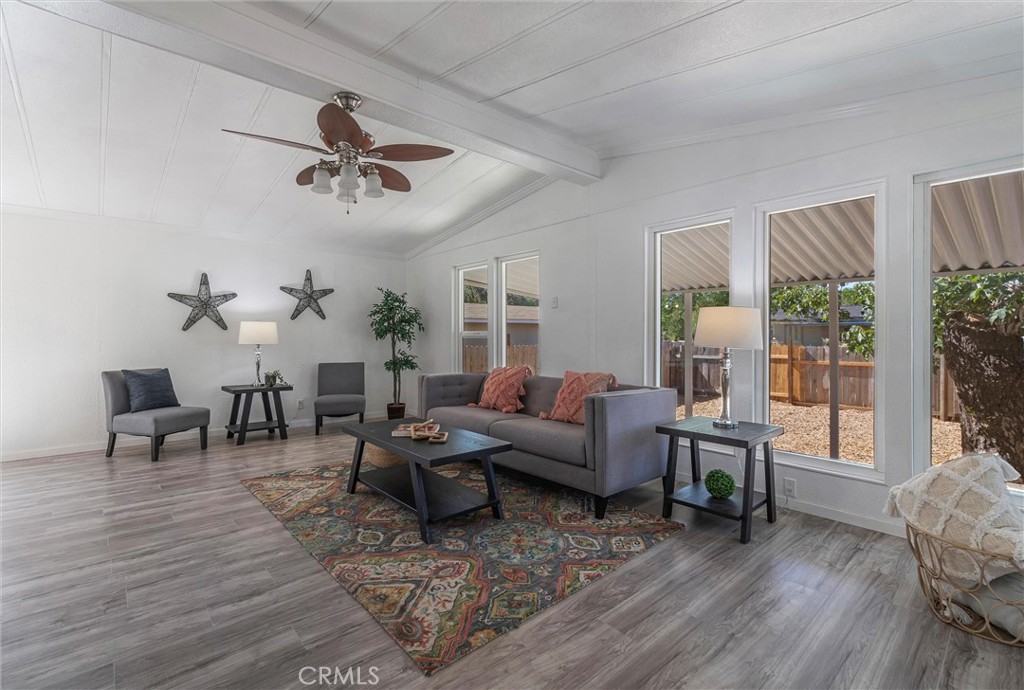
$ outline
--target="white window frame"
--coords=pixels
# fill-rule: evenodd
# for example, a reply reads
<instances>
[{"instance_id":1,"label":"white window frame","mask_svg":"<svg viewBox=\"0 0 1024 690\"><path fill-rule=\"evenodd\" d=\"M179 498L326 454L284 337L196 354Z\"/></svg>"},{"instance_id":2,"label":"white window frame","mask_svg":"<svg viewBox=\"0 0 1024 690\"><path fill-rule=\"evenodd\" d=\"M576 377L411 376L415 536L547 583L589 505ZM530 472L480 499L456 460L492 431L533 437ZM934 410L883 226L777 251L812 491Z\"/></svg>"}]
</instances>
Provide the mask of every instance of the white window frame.
<instances>
[{"instance_id":1,"label":"white window frame","mask_svg":"<svg viewBox=\"0 0 1024 690\"><path fill-rule=\"evenodd\" d=\"M538 263L538 358L539 360L543 340L541 287L540 272L540 252L536 250L531 250L510 255L497 257L493 263L499 298L494 310L496 318L493 329L495 344L493 352L494 366L505 366L507 359L507 308L506 285L506 266L511 263L527 260L536 259Z\"/></svg>"},{"instance_id":2,"label":"white window frame","mask_svg":"<svg viewBox=\"0 0 1024 690\"><path fill-rule=\"evenodd\" d=\"M730 304L732 299L733 267L733 241L735 224L734 209L726 209L681 219L652 224L645 227L645 244L646 248L644 342L645 342L643 368L645 385L659 387L660 381L661 292L662 275L661 270L661 237L668 233L700 228L721 223L729 223L729 284Z\"/></svg>"},{"instance_id":3,"label":"white window frame","mask_svg":"<svg viewBox=\"0 0 1024 690\"><path fill-rule=\"evenodd\" d=\"M913 384L914 388L912 418L912 451L913 473L917 474L931 466L932 425L931 408L932 327L932 268L931 195L932 187L960 181L1022 170L1021 157L1009 157L991 161L915 175L913 179L914 220L913 225L913 270L912 339L917 343L912 353ZM1024 503L1024 491L1010 486L1010 491L1017 496L1018 503Z\"/></svg>"},{"instance_id":4,"label":"white window frame","mask_svg":"<svg viewBox=\"0 0 1024 690\"><path fill-rule=\"evenodd\" d=\"M493 298L494 272L494 262L485 260L455 266L453 270L453 287L452 291L453 299L452 344L452 370L456 372L463 372L463 339L465 335L464 327L463 272L471 270L485 268L487 272L488 310L487 318L488 326L486 333L486 343L488 347L488 369L493 368L495 360L494 341L495 337L493 328L495 307Z\"/></svg>"},{"instance_id":5,"label":"white window frame","mask_svg":"<svg viewBox=\"0 0 1024 690\"><path fill-rule=\"evenodd\" d=\"M764 342L769 343L770 325L770 238L769 217L773 214L815 206L826 205L869 196L874 196L875 346L873 429L874 465L868 465L775 449L775 457L778 464L836 476L854 478L884 485L886 448L883 423L885 416L886 390L886 354L889 350L889 329L884 327L884 316L887 310L888 291L886 283L887 209L886 180L878 179L762 202L755 205L755 245L757 249L755 299L762 312ZM763 422L768 420L770 348L766 347L755 361L755 417Z\"/></svg>"}]
</instances>

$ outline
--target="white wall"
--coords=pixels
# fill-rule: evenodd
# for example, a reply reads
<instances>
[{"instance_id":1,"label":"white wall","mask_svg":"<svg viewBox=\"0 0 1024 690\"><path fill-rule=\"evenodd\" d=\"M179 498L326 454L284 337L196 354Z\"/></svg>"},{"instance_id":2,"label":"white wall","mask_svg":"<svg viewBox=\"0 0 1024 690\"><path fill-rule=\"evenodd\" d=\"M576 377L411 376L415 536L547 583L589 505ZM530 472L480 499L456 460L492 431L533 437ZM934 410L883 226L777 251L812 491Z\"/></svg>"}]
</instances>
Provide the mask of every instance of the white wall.
<instances>
[{"instance_id":1,"label":"white wall","mask_svg":"<svg viewBox=\"0 0 1024 690\"><path fill-rule=\"evenodd\" d=\"M286 417L291 423L311 424L317 363L327 361L366 361L368 415L383 415L391 394L390 376L381 367L388 354L386 344L373 341L365 315L377 297L377 285L405 290L404 262L367 256L342 254L162 230L158 226L4 213L0 218L2 265L2 335L0 339L0 457L11 459L99 448L105 443L104 407L99 372L110 369L169 367L179 401L212 409L211 435L223 434L232 398L220 390L221 385L249 383L255 376L253 348L237 344L240 320L272 320L278 323L280 344L263 347L263 371L280 369L296 390L282 394ZM229 330L224 331L205 318L186 332L181 330L190 308L166 297L167 292L195 294L202 271L208 273L213 293L236 292L238 297L219 308ZM306 268L311 269L315 287L336 289L320 303L328 318L324 321L308 310L294 321L288 320L297 301L278 289L282 285L301 286ZM262 407L255 401L253 418L262 414ZM305 409L297 410L298 400L305 399Z\"/></svg>"},{"instance_id":2,"label":"white wall","mask_svg":"<svg viewBox=\"0 0 1024 690\"><path fill-rule=\"evenodd\" d=\"M421 347L426 371L450 371L452 364L452 267L534 249L541 255L541 374L558 375L565 369L613 371L623 382L642 382L645 377L645 317L649 285L645 272L647 227L721 212L732 218L731 285L733 304L752 305L763 293L761 256L755 219L757 207L770 201L862 183L880 182L885 195L884 226L878 237L879 333L879 409L884 411L876 440L881 470L852 477L844 467L803 469L783 458L775 477L793 477L799 485L795 508L898 534L899 523L881 515L887 489L913 474L911 347L913 175L1022 154L1021 92L965 93L940 103L905 103L902 107L846 119L610 160L602 181L582 188L560 181L409 261L408 290L423 297L425 316L432 327ZM752 354L738 359L735 413L742 419L755 419L756 388ZM553 296L558 296L558 309L550 308Z\"/></svg>"}]
</instances>

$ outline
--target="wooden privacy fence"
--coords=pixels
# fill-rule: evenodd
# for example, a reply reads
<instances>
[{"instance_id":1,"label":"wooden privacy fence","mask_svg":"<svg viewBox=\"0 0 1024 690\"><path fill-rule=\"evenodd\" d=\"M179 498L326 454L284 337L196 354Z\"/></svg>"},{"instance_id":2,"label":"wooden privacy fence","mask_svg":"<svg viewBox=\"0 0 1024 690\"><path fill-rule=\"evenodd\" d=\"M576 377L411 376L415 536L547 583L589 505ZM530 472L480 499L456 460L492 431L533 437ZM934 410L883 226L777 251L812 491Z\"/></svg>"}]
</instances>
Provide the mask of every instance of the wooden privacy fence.
<instances>
[{"instance_id":1,"label":"wooden privacy fence","mask_svg":"<svg viewBox=\"0 0 1024 690\"><path fill-rule=\"evenodd\" d=\"M529 365L534 372L538 372L539 350L539 345L508 345L506 349L506 366L514 366ZM486 345L463 345L463 372L489 372L488 349Z\"/></svg>"},{"instance_id":2,"label":"wooden privacy fence","mask_svg":"<svg viewBox=\"0 0 1024 690\"><path fill-rule=\"evenodd\" d=\"M809 346L772 343L770 355L770 399L796 405L827 405L829 401L828 375L829 371L829 350L827 346ZM860 409L872 409L874 400L874 361L852 353L842 352L839 367L840 407ZM720 387L720 351L714 348L695 348L693 370L694 395L715 395ZM957 398L955 385L940 356L932 381L932 414L942 420L957 419ZM685 390L686 376L682 342L662 341L661 386Z\"/></svg>"},{"instance_id":3,"label":"wooden privacy fence","mask_svg":"<svg viewBox=\"0 0 1024 690\"><path fill-rule=\"evenodd\" d=\"M721 356L718 349L698 347L694 349L693 368L694 395L715 395L719 393L721 378ZM682 341L662 341L661 372L661 386L683 391L686 381L685 361Z\"/></svg>"}]
</instances>

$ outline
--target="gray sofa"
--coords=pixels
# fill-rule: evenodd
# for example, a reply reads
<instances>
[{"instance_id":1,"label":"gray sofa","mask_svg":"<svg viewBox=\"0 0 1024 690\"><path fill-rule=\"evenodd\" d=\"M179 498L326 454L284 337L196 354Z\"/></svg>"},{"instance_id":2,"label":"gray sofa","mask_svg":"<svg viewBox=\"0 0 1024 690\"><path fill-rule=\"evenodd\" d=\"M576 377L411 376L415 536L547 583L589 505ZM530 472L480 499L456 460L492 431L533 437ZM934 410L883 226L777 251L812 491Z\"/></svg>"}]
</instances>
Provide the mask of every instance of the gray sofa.
<instances>
[{"instance_id":1,"label":"gray sofa","mask_svg":"<svg viewBox=\"0 0 1024 690\"><path fill-rule=\"evenodd\" d=\"M493 462L595 495L595 517L603 519L609 496L665 474L668 437L655 433L655 425L675 419L676 395L675 390L623 385L612 391L588 396L585 401L585 425L538 419L541 412L551 410L562 382L562 378L539 376L528 378L524 384L523 409L513 414L467 406L478 401L487 373L427 374L420 377L419 414L446 426L461 428L512 442L515 450L493 456Z\"/></svg>"}]
</instances>

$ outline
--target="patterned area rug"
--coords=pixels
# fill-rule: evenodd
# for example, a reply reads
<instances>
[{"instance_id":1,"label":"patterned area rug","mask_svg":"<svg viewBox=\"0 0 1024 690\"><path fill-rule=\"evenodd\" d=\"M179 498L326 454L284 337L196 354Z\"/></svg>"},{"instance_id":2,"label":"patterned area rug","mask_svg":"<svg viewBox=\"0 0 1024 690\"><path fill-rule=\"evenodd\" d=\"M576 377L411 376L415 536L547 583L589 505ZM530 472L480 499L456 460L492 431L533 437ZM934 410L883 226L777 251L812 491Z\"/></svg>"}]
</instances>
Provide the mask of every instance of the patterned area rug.
<instances>
[{"instance_id":1,"label":"patterned area rug","mask_svg":"<svg viewBox=\"0 0 1024 690\"><path fill-rule=\"evenodd\" d=\"M355 495L346 494L348 464L300 469L242 481L245 485L346 590L361 603L427 676L517 626L530 616L562 600L683 528L679 523L610 503L604 520L594 520L591 496L497 470L506 519L494 520L489 508L433 525L434 544L422 543L414 514L360 485ZM445 466L439 473L485 493L486 487L478 462Z\"/></svg>"}]
</instances>

